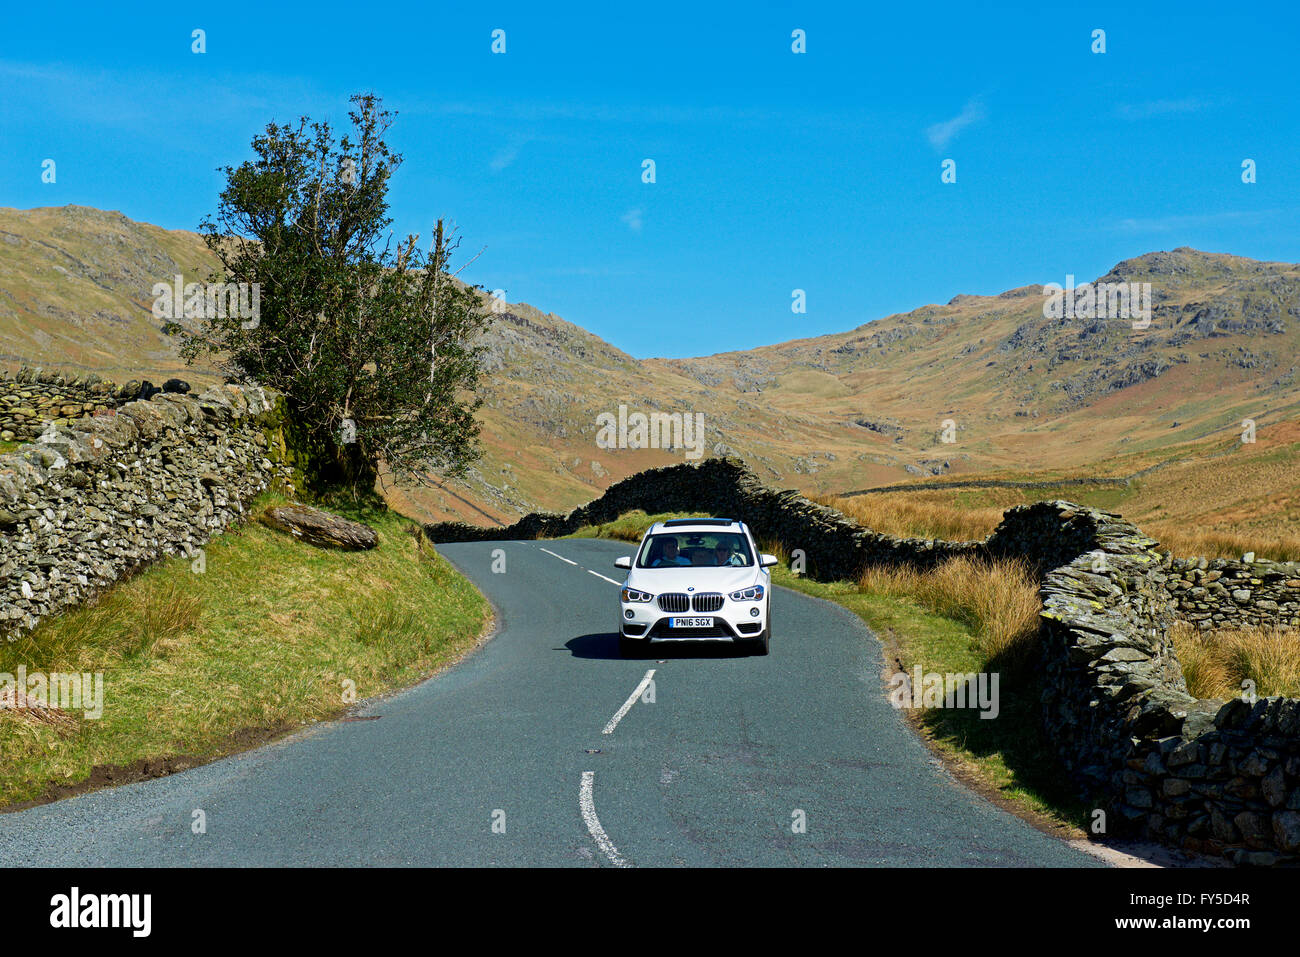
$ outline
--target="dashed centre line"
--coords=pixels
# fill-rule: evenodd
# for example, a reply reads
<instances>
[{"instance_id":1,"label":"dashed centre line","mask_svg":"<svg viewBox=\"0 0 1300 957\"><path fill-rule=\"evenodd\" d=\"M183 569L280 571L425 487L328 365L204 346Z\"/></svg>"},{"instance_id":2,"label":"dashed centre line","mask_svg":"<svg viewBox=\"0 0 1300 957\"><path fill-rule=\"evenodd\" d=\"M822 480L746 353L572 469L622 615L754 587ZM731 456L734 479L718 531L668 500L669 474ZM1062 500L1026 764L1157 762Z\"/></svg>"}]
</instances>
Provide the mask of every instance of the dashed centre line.
<instances>
[{"instance_id":1,"label":"dashed centre line","mask_svg":"<svg viewBox=\"0 0 1300 957\"><path fill-rule=\"evenodd\" d=\"M544 552L570 565L580 568L601 579L617 586L621 586L622 582L610 578L593 570L588 569L576 562L564 556L545 548L538 546L540 551Z\"/></svg>"},{"instance_id":2,"label":"dashed centre line","mask_svg":"<svg viewBox=\"0 0 1300 957\"><path fill-rule=\"evenodd\" d=\"M541 551L551 555L571 565L578 566L578 563L545 548L540 548Z\"/></svg>"},{"instance_id":3,"label":"dashed centre line","mask_svg":"<svg viewBox=\"0 0 1300 957\"><path fill-rule=\"evenodd\" d=\"M631 709L650 684L655 673L655 669L650 669L625 702L603 729L602 733L607 735L612 733L622 719Z\"/></svg>"}]
</instances>

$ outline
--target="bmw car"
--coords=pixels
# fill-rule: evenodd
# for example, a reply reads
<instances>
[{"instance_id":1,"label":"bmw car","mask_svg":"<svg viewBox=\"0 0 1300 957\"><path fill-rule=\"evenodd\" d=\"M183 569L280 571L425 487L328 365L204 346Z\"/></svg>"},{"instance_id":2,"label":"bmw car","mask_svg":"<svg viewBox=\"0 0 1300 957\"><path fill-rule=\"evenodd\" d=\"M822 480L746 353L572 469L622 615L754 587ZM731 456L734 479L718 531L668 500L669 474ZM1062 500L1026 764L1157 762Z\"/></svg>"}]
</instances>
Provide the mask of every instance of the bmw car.
<instances>
[{"instance_id":1,"label":"bmw car","mask_svg":"<svg viewBox=\"0 0 1300 957\"><path fill-rule=\"evenodd\" d=\"M645 650L652 642L709 641L742 643L759 655L768 654L771 630L769 568L778 563L776 556L759 553L750 531L743 522L718 518L697 518L657 522L645 533L635 556L616 559L615 566L628 572L621 591L620 622L620 649L629 657Z\"/></svg>"}]
</instances>

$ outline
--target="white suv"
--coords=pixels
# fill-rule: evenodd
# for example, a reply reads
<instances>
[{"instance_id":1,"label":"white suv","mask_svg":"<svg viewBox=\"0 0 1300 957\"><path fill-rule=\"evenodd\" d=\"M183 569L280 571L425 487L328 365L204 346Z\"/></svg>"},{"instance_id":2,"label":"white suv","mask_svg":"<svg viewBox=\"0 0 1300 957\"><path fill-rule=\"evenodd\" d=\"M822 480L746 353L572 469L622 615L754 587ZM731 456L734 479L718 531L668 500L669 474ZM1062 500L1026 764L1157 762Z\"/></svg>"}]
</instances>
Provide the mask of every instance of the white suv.
<instances>
[{"instance_id":1,"label":"white suv","mask_svg":"<svg viewBox=\"0 0 1300 957\"><path fill-rule=\"evenodd\" d=\"M629 571L621 593L620 648L625 655L634 654L652 641L708 640L746 643L759 655L768 654L771 628L769 568L779 562L774 555L759 554L750 530L741 522L725 519L698 518L657 522L645 533L635 558L621 557L614 566Z\"/></svg>"}]
</instances>

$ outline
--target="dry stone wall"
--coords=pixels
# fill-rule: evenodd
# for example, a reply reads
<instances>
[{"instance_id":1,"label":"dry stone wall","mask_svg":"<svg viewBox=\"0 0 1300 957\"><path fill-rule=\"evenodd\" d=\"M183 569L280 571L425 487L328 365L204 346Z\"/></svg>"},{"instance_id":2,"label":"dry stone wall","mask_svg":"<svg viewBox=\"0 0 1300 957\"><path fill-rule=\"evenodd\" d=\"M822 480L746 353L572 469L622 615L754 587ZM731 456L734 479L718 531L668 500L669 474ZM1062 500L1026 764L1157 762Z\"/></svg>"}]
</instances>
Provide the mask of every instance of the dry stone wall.
<instances>
[{"instance_id":1,"label":"dry stone wall","mask_svg":"<svg viewBox=\"0 0 1300 957\"><path fill-rule=\"evenodd\" d=\"M555 537L568 534L582 527L610 522L625 512L639 509L651 513L682 511L733 518L746 522L760 538L771 538L805 551L809 575L822 579L852 578L869 563L905 562L927 567L953 556L982 550L981 542L953 543L936 540L895 538L862 528L837 510L815 503L794 492L771 490L738 459L720 458L644 471L612 485L600 498L567 514L532 513L509 527L493 529L453 522L427 525L426 532L434 542Z\"/></svg>"},{"instance_id":2,"label":"dry stone wall","mask_svg":"<svg viewBox=\"0 0 1300 957\"><path fill-rule=\"evenodd\" d=\"M35 626L41 618L79 602L145 564L167 555L193 555L213 536L241 518L250 500L287 471L282 434L282 402L265 391L225 384L196 395L160 394L146 401L128 401L61 425L42 426L39 438L0 458L0 635L11 639Z\"/></svg>"},{"instance_id":3,"label":"dry stone wall","mask_svg":"<svg viewBox=\"0 0 1300 957\"><path fill-rule=\"evenodd\" d=\"M1283 698L1212 700L1191 697L1168 635L1173 622L1184 619L1205 628L1244 624L1300 624L1300 567L1293 563L1175 559L1119 515L1062 501L1042 502L1008 509L1000 526L982 543L893 538L862 528L842 514L791 491L771 491L737 460L715 459L642 472L611 486L602 497L565 515L535 513L506 528L487 529L454 522L426 526L432 541L553 537L613 520L627 511L686 512L743 519L756 534L805 551L809 576L824 580L856 578L867 564L906 564L926 568L952 556L1022 557L1037 571L1041 582L1042 722L1046 734L1081 793L1106 813L1107 833L1138 835L1252 864L1300 861L1300 700Z\"/></svg>"},{"instance_id":4,"label":"dry stone wall","mask_svg":"<svg viewBox=\"0 0 1300 957\"><path fill-rule=\"evenodd\" d=\"M87 415L104 414L120 405L125 398L118 386L93 374L66 376L59 373L23 368L13 378L0 373L0 441L10 442L37 438L51 423L64 424Z\"/></svg>"},{"instance_id":5,"label":"dry stone wall","mask_svg":"<svg viewBox=\"0 0 1300 957\"><path fill-rule=\"evenodd\" d=\"M1174 560L1165 582L1175 600L1180 618L1205 629L1278 624L1300 628L1300 564L1249 560L1210 559Z\"/></svg>"},{"instance_id":6,"label":"dry stone wall","mask_svg":"<svg viewBox=\"0 0 1300 957\"><path fill-rule=\"evenodd\" d=\"M1063 762L1086 795L1108 814L1108 832L1152 837L1195 851L1223 854L1240 863L1271 864L1300 856L1300 700L1283 698L1196 699L1189 694L1167 634L1172 623L1186 614L1180 600L1186 565L1149 549L1125 555L1085 555L1048 573L1043 586L1044 725Z\"/></svg>"}]
</instances>

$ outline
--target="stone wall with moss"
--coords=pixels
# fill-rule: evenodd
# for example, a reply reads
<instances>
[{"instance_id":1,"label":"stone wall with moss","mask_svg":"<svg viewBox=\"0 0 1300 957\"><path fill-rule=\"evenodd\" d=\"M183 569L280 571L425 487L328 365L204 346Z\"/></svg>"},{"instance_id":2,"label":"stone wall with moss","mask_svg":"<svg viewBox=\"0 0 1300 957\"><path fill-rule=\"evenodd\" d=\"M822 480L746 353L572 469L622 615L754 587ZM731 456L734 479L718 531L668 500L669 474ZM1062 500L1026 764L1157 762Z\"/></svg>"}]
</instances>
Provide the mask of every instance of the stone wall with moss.
<instances>
[{"instance_id":1,"label":"stone wall with moss","mask_svg":"<svg viewBox=\"0 0 1300 957\"><path fill-rule=\"evenodd\" d=\"M166 555L194 556L210 538L242 518L252 498L289 473L284 450L282 401L264 391L225 384L197 395L159 394L146 401L128 401L61 424L46 424L35 440L0 458L0 636L11 638L34 627L43 617L78 603L140 567Z\"/></svg>"}]
</instances>

